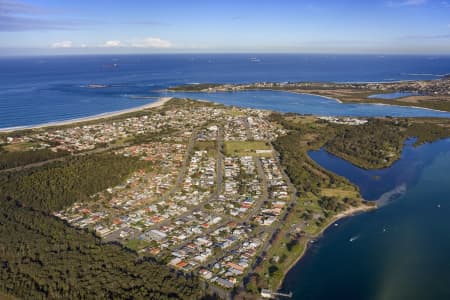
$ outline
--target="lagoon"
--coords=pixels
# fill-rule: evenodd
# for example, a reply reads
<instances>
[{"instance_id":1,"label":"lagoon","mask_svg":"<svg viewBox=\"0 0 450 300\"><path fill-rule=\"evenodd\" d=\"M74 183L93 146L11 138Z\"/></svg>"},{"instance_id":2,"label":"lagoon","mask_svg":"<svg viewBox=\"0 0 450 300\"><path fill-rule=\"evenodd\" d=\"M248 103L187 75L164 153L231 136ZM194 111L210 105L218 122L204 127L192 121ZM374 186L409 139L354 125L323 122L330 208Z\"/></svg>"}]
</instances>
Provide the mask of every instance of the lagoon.
<instances>
[{"instance_id":1,"label":"lagoon","mask_svg":"<svg viewBox=\"0 0 450 300\"><path fill-rule=\"evenodd\" d=\"M291 112L308 115L331 116L377 117L389 116L394 117L437 117L450 118L450 112L443 112L427 109L397 106L374 104L365 104L341 103L337 100L314 95L294 93L281 91L262 90L252 91L224 92L216 92L212 93L202 92L169 92L163 95L176 97L206 100L233 106L272 110L282 112Z\"/></svg>"},{"instance_id":2,"label":"lagoon","mask_svg":"<svg viewBox=\"0 0 450 300\"><path fill-rule=\"evenodd\" d=\"M283 291L294 291L294 299L310 300L333 299L378 299L389 300L404 299L415 300L438 299L450 299L450 289L447 282L450 277L450 197L450 177L447 172L450 168L450 138L417 147L407 145L400 160L389 169L374 171L362 170L321 150L310 154L313 159L324 167L346 177L358 185L365 196L375 199L399 184L406 183L406 190L393 201L385 202L378 210L337 221L338 226L331 226L317 242L312 244L303 259L289 272L283 285ZM373 178L374 174L380 176L378 184Z\"/></svg>"}]
</instances>

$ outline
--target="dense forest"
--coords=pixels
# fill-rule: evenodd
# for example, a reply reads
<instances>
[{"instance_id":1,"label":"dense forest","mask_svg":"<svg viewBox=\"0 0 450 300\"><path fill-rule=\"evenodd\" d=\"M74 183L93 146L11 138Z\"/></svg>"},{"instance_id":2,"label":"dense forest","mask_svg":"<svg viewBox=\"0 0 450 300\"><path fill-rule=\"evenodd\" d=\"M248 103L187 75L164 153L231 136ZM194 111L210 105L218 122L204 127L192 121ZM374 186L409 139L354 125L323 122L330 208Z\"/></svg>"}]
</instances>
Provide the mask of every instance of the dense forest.
<instances>
[{"instance_id":1,"label":"dense forest","mask_svg":"<svg viewBox=\"0 0 450 300\"><path fill-rule=\"evenodd\" d=\"M11 172L0 175L0 193L35 209L46 211L50 211L59 210L73 203L88 200L90 195L114 185L121 184L131 172L140 168L146 167L145 162L132 158L128 158L111 154L98 154L93 155L74 157L63 162L59 162L44 166L36 169L32 169L20 172Z\"/></svg>"},{"instance_id":2,"label":"dense forest","mask_svg":"<svg viewBox=\"0 0 450 300\"><path fill-rule=\"evenodd\" d=\"M343 177L339 177L323 169L313 162L306 153L307 149L300 144L304 136L301 132L294 131L287 135L279 138L274 142L274 147L280 154L280 159L283 166L285 166L287 172L292 182L296 187L298 193L303 193L311 192L315 194L319 193L321 187L334 187L348 182Z\"/></svg>"},{"instance_id":3,"label":"dense forest","mask_svg":"<svg viewBox=\"0 0 450 300\"><path fill-rule=\"evenodd\" d=\"M310 150L322 147L327 151L347 160L359 167L369 169L388 167L399 158L405 141L409 138L416 138L416 145L435 141L439 139L450 137L450 119L404 118L376 118L368 119L368 123L358 126L345 125L332 123L312 117L301 116L294 114L284 114L274 113L270 116L271 120L280 124L291 132L295 132L303 142L302 146L307 146Z\"/></svg>"},{"instance_id":4,"label":"dense forest","mask_svg":"<svg viewBox=\"0 0 450 300\"><path fill-rule=\"evenodd\" d=\"M372 169L388 167L400 157L404 143L409 138L416 138L416 145L428 142L432 142L439 139L450 137L450 124L449 120L437 119L370 119L367 124L359 126L333 125L335 133L333 137L326 142L325 149L330 152L347 160L360 167L368 169Z\"/></svg>"},{"instance_id":5,"label":"dense forest","mask_svg":"<svg viewBox=\"0 0 450 300\"><path fill-rule=\"evenodd\" d=\"M91 194L122 182L134 170L145 167L144 162L135 159L109 154L100 154L70 158L66 161L54 163L37 168L18 172L0 174L0 290L25 299L190 299L199 299L202 293L197 278L175 273L166 266L147 259L138 259L136 254L125 250L118 245L103 244L91 233L72 228L60 220L52 216L51 212L65 207L75 201L87 200Z\"/></svg>"},{"instance_id":6,"label":"dense forest","mask_svg":"<svg viewBox=\"0 0 450 300\"><path fill-rule=\"evenodd\" d=\"M346 178L336 175L322 168L309 158L307 152L310 147L301 145L306 136L297 131L293 131L287 135L278 138L273 144L280 156L280 161L294 186L296 187L298 196L309 198L313 195L319 199L318 203L327 214L333 214L341 212L347 209L351 206L357 206L362 202L359 198L325 197L321 195L322 189L336 189L336 190L353 188L351 184Z\"/></svg>"},{"instance_id":7,"label":"dense forest","mask_svg":"<svg viewBox=\"0 0 450 300\"><path fill-rule=\"evenodd\" d=\"M12 199L1 199L0 212L0 290L24 299L197 299L201 296L197 280L193 277L178 274L170 271L168 267L148 260L138 260L135 254L127 252L116 245L109 245L101 244L100 240L89 233L79 231L68 226L61 221L45 213L23 206L19 202Z\"/></svg>"},{"instance_id":8,"label":"dense forest","mask_svg":"<svg viewBox=\"0 0 450 300\"><path fill-rule=\"evenodd\" d=\"M0 170L8 169L35 163L52 159L68 155L68 153L62 151L58 152L54 152L50 150L46 149L40 149L42 150L18 151L14 151L8 152L4 151L0 151Z\"/></svg>"},{"instance_id":9,"label":"dense forest","mask_svg":"<svg viewBox=\"0 0 450 300\"><path fill-rule=\"evenodd\" d=\"M364 125L356 126L336 125L337 131L335 137L326 143L326 150L343 158L359 166L366 168L381 168L392 164L398 157L401 152L406 137L401 126L398 122L374 119Z\"/></svg>"}]
</instances>

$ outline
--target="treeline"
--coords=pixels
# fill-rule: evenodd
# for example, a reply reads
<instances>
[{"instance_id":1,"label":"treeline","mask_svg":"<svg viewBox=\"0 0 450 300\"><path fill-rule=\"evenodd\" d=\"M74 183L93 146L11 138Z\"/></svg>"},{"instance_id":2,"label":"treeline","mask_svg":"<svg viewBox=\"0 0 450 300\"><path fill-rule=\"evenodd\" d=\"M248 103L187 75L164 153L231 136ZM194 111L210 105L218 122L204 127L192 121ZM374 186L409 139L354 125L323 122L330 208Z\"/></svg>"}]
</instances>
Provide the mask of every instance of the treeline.
<instances>
[{"instance_id":1,"label":"treeline","mask_svg":"<svg viewBox=\"0 0 450 300\"><path fill-rule=\"evenodd\" d=\"M145 162L136 159L110 154L99 154L95 155L81 156L71 158L66 161L51 164L35 169L26 170L21 172L12 172L0 175L0 193L19 201L25 205L41 210L48 211L59 210L75 202L84 201L88 200L90 195L115 185L122 183L131 172L137 169L146 167Z\"/></svg>"},{"instance_id":2,"label":"treeline","mask_svg":"<svg viewBox=\"0 0 450 300\"><path fill-rule=\"evenodd\" d=\"M43 161L49 160L68 155L68 153L62 151L58 152L54 152L48 149L39 149L41 150L19 151L14 151L10 152L4 151L0 151L0 170L14 168Z\"/></svg>"},{"instance_id":3,"label":"treeline","mask_svg":"<svg viewBox=\"0 0 450 300\"><path fill-rule=\"evenodd\" d=\"M223 84L204 83L200 84L190 84L182 85L174 87L169 88L169 90L174 91L187 91L192 92L199 91L210 88L214 88L222 85Z\"/></svg>"},{"instance_id":4,"label":"treeline","mask_svg":"<svg viewBox=\"0 0 450 300\"><path fill-rule=\"evenodd\" d=\"M406 133L407 133L408 137L416 137L417 139L416 143L419 144L431 142L444 138L450 137L450 120L446 119L447 120L429 120L421 121L423 120L418 120L408 125Z\"/></svg>"},{"instance_id":5,"label":"treeline","mask_svg":"<svg viewBox=\"0 0 450 300\"><path fill-rule=\"evenodd\" d=\"M338 156L343 158L360 167L370 169L388 167L399 158L402 151L405 140L413 137L417 138L416 144L420 144L435 141L439 139L450 137L450 120L446 119L370 119L367 124L358 126L338 125L333 125L334 129L334 137L327 142L325 146L326 150Z\"/></svg>"},{"instance_id":6,"label":"treeline","mask_svg":"<svg viewBox=\"0 0 450 300\"><path fill-rule=\"evenodd\" d=\"M296 186L297 192L301 195L305 195L308 193L319 195L321 188L336 187L349 184L347 180L328 171L323 169L314 162L306 155L307 148L301 145L301 142L304 136L300 132L294 131L286 135L278 138L273 144L275 148L280 155L281 164L285 167L286 171L290 178L292 183Z\"/></svg>"},{"instance_id":7,"label":"treeline","mask_svg":"<svg viewBox=\"0 0 450 300\"><path fill-rule=\"evenodd\" d=\"M335 125L337 130L335 137L326 143L326 150L351 162L361 167L370 169L373 168L382 168L390 165L397 160L402 149L406 136L402 129L403 127L399 122L388 120L371 119L367 124L358 126Z\"/></svg>"},{"instance_id":8,"label":"treeline","mask_svg":"<svg viewBox=\"0 0 450 300\"><path fill-rule=\"evenodd\" d=\"M104 244L90 232L74 229L51 215L52 211L61 209L76 201L85 201L92 194L123 182L130 173L138 169L146 167L146 163L137 159L109 154L99 154L73 158L34 169L18 172L0 174L0 290L24 299L200 299L202 291L195 276L177 274L164 265L149 259L139 259L135 253L127 251L118 245Z\"/></svg>"},{"instance_id":9,"label":"treeline","mask_svg":"<svg viewBox=\"0 0 450 300\"><path fill-rule=\"evenodd\" d=\"M417 138L416 144L420 144L450 137L450 119L422 118L371 118L367 124L357 126L337 124L330 123L323 120L309 121L305 121L308 117L301 117L295 114L285 114L273 113L270 117L271 121L277 122L287 129L301 134L306 146L316 149L322 147L326 150L362 168L371 169L387 167L399 158L404 145L405 139L414 137ZM309 136L314 138L304 138Z\"/></svg>"}]
</instances>

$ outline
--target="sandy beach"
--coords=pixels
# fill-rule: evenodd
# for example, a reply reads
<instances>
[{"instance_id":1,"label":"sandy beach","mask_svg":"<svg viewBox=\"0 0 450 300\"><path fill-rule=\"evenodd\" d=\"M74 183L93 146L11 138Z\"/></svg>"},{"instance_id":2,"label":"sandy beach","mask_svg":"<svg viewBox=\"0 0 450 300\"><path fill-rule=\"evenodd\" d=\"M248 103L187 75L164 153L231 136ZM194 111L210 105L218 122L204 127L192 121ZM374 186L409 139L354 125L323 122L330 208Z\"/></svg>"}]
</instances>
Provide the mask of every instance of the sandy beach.
<instances>
[{"instance_id":1,"label":"sandy beach","mask_svg":"<svg viewBox=\"0 0 450 300\"><path fill-rule=\"evenodd\" d=\"M128 109L104 113L91 116L61 121L52 122L40 124L25 126L21 126L5 128L0 128L0 132L11 132L20 130L33 129L43 128L53 126L61 126L96 120L103 119L137 111L145 109L160 107L169 101L173 97L160 97L157 101L144 105Z\"/></svg>"}]
</instances>

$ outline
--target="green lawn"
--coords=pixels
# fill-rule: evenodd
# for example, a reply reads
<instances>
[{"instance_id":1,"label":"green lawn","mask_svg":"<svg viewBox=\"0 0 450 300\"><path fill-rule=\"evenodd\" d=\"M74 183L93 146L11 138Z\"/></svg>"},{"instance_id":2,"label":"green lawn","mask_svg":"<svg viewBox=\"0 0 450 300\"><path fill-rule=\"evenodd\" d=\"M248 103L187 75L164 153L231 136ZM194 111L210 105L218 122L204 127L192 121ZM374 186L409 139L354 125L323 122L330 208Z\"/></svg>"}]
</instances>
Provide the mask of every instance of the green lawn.
<instances>
[{"instance_id":1,"label":"green lawn","mask_svg":"<svg viewBox=\"0 0 450 300\"><path fill-rule=\"evenodd\" d=\"M138 251L150 245L149 244L149 243L145 241L136 239L132 239L134 240L130 240L125 244L125 248L126 247L132 250L137 251Z\"/></svg>"},{"instance_id":2,"label":"green lawn","mask_svg":"<svg viewBox=\"0 0 450 300\"><path fill-rule=\"evenodd\" d=\"M197 141L194 146L194 151L201 151L206 150L208 153L208 155L213 157L216 156L217 152L217 143L214 141Z\"/></svg>"},{"instance_id":3,"label":"green lawn","mask_svg":"<svg viewBox=\"0 0 450 300\"><path fill-rule=\"evenodd\" d=\"M6 151L11 152L22 151L26 151L30 149L32 147L38 146L38 143L26 142L22 142L24 143L10 144L3 147Z\"/></svg>"},{"instance_id":4,"label":"green lawn","mask_svg":"<svg viewBox=\"0 0 450 300\"><path fill-rule=\"evenodd\" d=\"M225 155L230 156L269 156L272 154L264 153L257 153L256 150L271 150L270 146L267 142L261 141L228 141L224 143Z\"/></svg>"}]
</instances>

